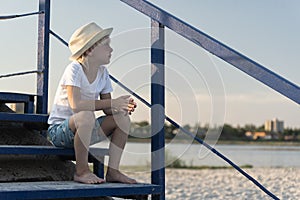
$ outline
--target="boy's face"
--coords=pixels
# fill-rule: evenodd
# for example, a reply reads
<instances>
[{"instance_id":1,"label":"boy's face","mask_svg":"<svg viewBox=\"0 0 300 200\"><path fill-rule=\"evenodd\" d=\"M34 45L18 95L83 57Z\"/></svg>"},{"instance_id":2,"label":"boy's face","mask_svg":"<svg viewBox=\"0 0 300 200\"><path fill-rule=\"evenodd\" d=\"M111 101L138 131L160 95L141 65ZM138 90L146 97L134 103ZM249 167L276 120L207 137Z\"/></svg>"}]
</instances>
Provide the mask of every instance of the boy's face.
<instances>
[{"instance_id":1,"label":"boy's face","mask_svg":"<svg viewBox=\"0 0 300 200\"><path fill-rule=\"evenodd\" d=\"M94 58L98 61L100 65L104 65L109 63L110 62L111 54L113 50L110 45L110 38L108 37L104 39L93 49L92 54Z\"/></svg>"}]
</instances>

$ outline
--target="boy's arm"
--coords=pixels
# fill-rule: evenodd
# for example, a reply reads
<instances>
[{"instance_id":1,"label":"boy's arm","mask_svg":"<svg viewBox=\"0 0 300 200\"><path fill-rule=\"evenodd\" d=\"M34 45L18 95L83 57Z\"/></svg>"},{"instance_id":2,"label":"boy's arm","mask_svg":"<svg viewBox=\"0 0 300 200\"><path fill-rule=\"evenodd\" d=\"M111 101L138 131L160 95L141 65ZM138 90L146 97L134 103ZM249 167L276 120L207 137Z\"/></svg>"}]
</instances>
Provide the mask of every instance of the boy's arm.
<instances>
[{"instance_id":1,"label":"boy's arm","mask_svg":"<svg viewBox=\"0 0 300 200\"><path fill-rule=\"evenodd\" d=\"M122 112L127 115L127 114L131 114L135 109L137 106L137 105L132 98L131 99L129 95L122 96L116 99L115 100L111 99L111 94L109 93L105 94L100 94L100 99L103 100L111 100L112 102L112 106L110 108L104 109L103 108L103 112L107 115L109 115L116 114ZM117 106L113 106L117 104L116 103L112 101L118 101L122 100L126 99L126 104L124 104L123 109L119 109Z\"/></svg>"},{"instance_id":2,"label":"boy's arm","mask_svg":"<svg viewBox=\"0 0 300 200\"><path fill-rule=\"evenodd\" d=\"M118 112L123 112L127 113L129 110L129 105L130 97L129 95L125 95L120 97L116 99L111 99L111 97L110 93L106 94L100 95L100 100L82 100L81 97L80 88L75 86L65 86L67 87L67 91L68 99L70 106L75 113L82 111L92 111L103 110L107 111L107 114L112 114L112 110L115 115L115 111Z\"/></svg>"},{"instance_id":3,"label":"boy's arm","mask_svg":"<svg viewBox=\"0 0 300 200\"><path fill-rule=\"evenodd\" d=\"M80 88L75 86L65 86L67 87L67 91L68 99L70 106L75 113L82 111L91 111L102 110L107 109L111 107L111 99L95 100L81 100Z\"/></svg>"},{"instance_id":4,"label":"boy's arm","mask_svg":"<svg viewBox=\"0 0 300 200\"><path fill-rule=\"evenodd\" d=\"M110 108L103 109L103 112L107 115L112 115L114 112L114 115L117 111L116 109L112 109L112 107L108 107ZM100 100L111 100L111 94L109 93L105 94L100 94Z\"/></svg>"}]
</instances>

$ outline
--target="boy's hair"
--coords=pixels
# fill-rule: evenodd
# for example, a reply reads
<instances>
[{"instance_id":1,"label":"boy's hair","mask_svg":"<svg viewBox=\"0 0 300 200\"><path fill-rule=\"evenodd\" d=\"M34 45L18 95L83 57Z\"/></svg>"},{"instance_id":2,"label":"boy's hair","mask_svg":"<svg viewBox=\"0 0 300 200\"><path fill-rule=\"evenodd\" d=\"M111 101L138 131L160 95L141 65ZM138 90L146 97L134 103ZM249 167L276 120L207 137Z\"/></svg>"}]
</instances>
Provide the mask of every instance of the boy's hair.
<instances>
[{"instance_id":1,"label":"boy's hair","mask_svg":"<svg viewBox=\"0 0 300 200\"><path fill-rule=\"evenodd\" d=\"M110 37L108 36L106 36L104 37L95 43L88 49L84 52L83 53L82 55L78 57L77 61L79 61L79 62L83 60L91 51L93 51L94 48L100 44L106 39Z\"/></svg>"}]
</instances>

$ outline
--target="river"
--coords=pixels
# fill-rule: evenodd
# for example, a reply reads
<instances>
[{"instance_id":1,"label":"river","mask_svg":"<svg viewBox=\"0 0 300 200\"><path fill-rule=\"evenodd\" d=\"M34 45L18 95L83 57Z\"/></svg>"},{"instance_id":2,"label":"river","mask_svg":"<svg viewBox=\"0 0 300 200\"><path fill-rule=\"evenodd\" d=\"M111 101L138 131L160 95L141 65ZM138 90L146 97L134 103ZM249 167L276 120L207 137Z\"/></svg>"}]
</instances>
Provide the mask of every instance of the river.
<instances>
[{"instance_id":1,"label":"river","mask_svg":"<svg viewBox=\"0 0 300 200\"><path fill-rule=\"evenodd\" d=\"M254 167L300 167L300 146L280 146L258 145L215 145L214 148L239 166L244 165L251 165ZM210 151L209 151L203 146L199 144L192 144L172 143L166 145L167 158L167 164L169 164L177 159L183 160L185 164L189 166L230 166L227 163ZM150 150L151 148L150 143L146 143L128 142L127 144L121 161L121 165L128 166L136 166L149 165L151 158ZM107 147L108 143L103 141L102 143L96 144L96 146Z\"/></svg>"}]
</instances>

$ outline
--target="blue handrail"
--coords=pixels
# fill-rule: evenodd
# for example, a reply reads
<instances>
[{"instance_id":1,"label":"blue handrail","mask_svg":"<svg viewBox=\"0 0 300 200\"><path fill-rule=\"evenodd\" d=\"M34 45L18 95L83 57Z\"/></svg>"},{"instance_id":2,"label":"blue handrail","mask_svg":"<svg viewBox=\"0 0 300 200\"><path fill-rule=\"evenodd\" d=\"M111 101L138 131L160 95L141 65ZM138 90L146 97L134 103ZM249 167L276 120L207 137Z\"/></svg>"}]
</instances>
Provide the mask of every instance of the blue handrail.
<instances>
[{"instance_id":1,"label":"blue handrail","mask_svg":"<svg viewBox=\"0 0 300 200\"><path fill-rule=\"evenodd\" d=\"M1 75L0 78L29 74L33 73L37 73L37 86L36 109L36 113L43 114L47 114L48 104L48 76L49 70L48 72L49 60L49 37L50 15L50 0L39 0L39 11L21 14L8 15L4 16L0 16L0 20L5 20L23 17L34 15L38 15L39 20L38 27L38 60L37 58L38 63L37 70L33 70L25 72L13 73L14 74Z\"/></svg>"},{"instance_id":2,"label":"blue handrail","mask_svg":"<svg viewBox=\"0 0 300 200\"><path fill-rule=\"evenodd\" d=\"M20 14L12 15L0 16L0 20L14 19L15 18L29 16L38 14L42 14L45 12L43 11L37 11L39 12L35 12Z\"/></svg>"},{"instance_id":3,"label":"blue handrail","mask_svg":"<svg viewBox=\"0 0 300 200\"><path fill-rule=\"evenodd\" d=\"M244 55L236 51L192 26L152 4L144 0L120 0L127 4L156 21L169 28L173 31L184 37L199 46L228 63L230 64L266 85L297 103L300 104L300 87L275 73Z\"/></svg>"}]
</instances>

